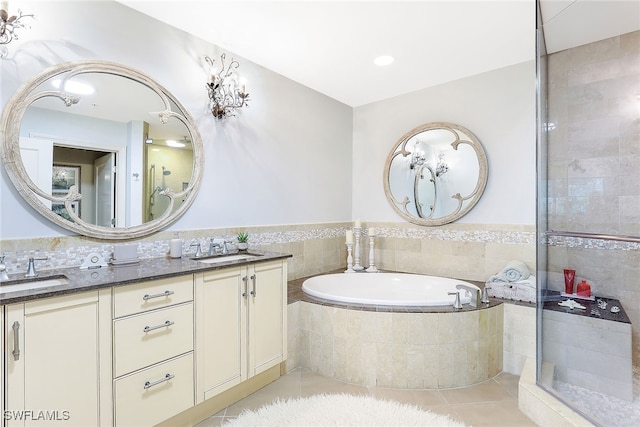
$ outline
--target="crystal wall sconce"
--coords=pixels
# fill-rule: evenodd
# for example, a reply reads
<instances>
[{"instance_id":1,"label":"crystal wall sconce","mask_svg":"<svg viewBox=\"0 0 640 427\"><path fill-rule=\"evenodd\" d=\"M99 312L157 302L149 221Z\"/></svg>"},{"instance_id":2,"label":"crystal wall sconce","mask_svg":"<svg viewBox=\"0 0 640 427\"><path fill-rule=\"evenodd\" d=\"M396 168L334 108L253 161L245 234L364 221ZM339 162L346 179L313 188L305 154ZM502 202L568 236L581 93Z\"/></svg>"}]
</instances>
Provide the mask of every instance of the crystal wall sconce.
<instances>
[{"instance_id":1,"label":"crystal wall sconce","mask_svg":"<svg viewBox=\"0 0 640 427\"><path fill-rule=\"evenodd\" d=\"M226 55L223 53L220 58L220 66L217 67L214 60L205 55L205 60L211 68L211 76L210 81L206 84L210 103L209 107L213 116L220 119L235 115L235 110L246 106L249 95L246 89L246 84L240 83L239 78L235 71L239 67L239 63L233 58L227 67L225 64Z\"/></svg>"}]
</instances>

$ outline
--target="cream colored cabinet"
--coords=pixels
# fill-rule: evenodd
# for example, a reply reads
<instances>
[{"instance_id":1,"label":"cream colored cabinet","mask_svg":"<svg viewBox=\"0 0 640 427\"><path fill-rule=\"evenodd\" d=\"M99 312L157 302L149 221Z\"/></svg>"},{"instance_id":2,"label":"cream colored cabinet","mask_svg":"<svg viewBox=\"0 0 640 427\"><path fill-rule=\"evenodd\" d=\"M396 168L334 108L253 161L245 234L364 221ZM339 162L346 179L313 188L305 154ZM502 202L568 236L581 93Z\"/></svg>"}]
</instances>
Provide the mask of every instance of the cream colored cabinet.
<instances>
[{"instance_id":1,"label":"cream colored cabinet","mask_svg":"<svg viewBox=\"0 0 640 427\"><path fill-rule=\"evenodd\" d=\"M260 263L245 266L211 271L196 275L195 297L196 309L197 403L201 402L220 393L285 360L286 356L286 262L282 260L272 262Z\"/></svg>"},{"instance_id":2,"label":"cream colored cabinet","mask_svg":"<svg viewBox=\"0 0 640 427\"><path fill-rule=\"evenodd\" d=\"M193 348L194 340L193 275L188 275L138 283L113 289L114 312L113 325L113 368L115 423L117 427L132 426L152 426L193 406L195 401Z\"/></svg>"},{"instance_id":3,"label":"cream colored cabinet","mask_svg":"<svg viewBox=\"0 0 640 427\"><path fill-rule=\"evenodd\" d=\"M5 336L6 388L6 407L3 415L7 426L56 426L85 426L112 425L111 330L110 290L96 291L48 298L5 306L4 332Z\"/></svg>"}]
</instances>

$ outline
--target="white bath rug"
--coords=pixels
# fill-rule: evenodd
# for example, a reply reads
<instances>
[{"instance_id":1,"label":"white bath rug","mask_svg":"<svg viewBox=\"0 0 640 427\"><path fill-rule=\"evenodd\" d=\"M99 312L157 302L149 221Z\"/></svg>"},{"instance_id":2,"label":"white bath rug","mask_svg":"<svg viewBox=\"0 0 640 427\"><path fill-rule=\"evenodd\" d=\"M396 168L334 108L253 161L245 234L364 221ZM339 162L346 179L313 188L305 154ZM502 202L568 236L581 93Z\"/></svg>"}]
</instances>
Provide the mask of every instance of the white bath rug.
<instances>
[{"instance_id":1,"label":"white bath rug","mask_svg":"<svg viewBox=\"0 0 640 427\"><path fill-rule=\"evenodd\" d=\"M222 425L231 427L258 426L418 426L441 427L464 427L463 423L451 420L449 417L422 410L416 406L378 399L368 396L358 396L346 394L322 394L309 397L276 401L272 404L266 405L254 411L243 411L237 419L232 420Z\"/></svg>"}]
</instances>

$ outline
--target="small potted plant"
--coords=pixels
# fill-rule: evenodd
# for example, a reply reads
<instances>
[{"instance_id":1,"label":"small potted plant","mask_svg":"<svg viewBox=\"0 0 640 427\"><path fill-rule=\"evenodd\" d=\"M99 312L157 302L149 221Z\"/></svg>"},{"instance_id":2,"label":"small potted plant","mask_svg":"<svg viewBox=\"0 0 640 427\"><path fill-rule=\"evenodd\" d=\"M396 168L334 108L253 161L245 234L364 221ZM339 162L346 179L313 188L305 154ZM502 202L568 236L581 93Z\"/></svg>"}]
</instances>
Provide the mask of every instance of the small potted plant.
<instances>
[{"instance_id":1,"label":"small potted plant","mask_svg":"<svg viewBox=\"0 0 640 427\"><path fill-rule=\"evenodd\" d=\"M238 249L241 250L247 250L248 248L248 238L249 236L247 232L243 231L244 232L239 232L237 235L238 245Z\"/></svg>"}]
</instances>

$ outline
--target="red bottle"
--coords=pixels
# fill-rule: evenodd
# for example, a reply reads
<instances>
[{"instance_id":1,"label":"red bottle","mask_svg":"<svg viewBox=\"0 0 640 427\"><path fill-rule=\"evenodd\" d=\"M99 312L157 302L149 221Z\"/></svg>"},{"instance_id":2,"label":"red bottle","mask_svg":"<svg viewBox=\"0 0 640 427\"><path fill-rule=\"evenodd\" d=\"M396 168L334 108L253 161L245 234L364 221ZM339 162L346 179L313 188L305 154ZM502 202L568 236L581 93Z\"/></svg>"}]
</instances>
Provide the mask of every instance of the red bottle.
<instances>
[{"instance_id":1,"label":"red bottle","mask_svg":"<svg viewBox=\"0 0 640 427\"><path fill-rule=\"evenodd\" d=\"M582 280L577 286L576 288L576 292L578 296L589 297L591 296L591 289L589 284L584 280Z\"/></svg>"}]
</instances>

